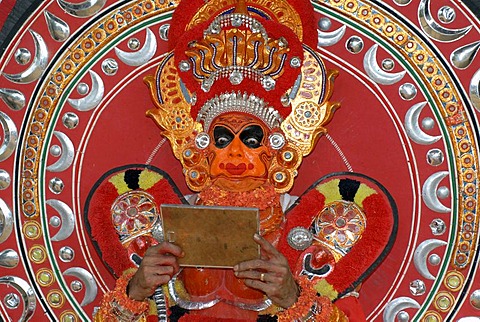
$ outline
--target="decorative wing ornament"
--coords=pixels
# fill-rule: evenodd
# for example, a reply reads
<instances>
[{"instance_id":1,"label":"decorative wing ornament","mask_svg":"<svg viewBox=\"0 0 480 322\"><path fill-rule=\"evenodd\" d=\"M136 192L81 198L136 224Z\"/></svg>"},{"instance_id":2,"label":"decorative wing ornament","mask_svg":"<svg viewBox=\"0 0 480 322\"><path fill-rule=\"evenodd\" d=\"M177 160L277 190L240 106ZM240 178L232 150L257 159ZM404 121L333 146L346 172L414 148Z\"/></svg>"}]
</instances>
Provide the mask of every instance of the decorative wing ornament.
<instances>
[{"instance_id":1,"label":"decorative wing ornament","mask_svg":"<svg viewBox=\"0 0 480 322\"><path fill-rule=\"evenodd\" d=\"M153 200L181 199L210 185L208 145L212 143L211 125L220 112L234 111L240 101L273 133L265 139L269 158L268 177L285 209L295 204L287 214L307 210L309 202L319 207L317 219L284 232L284 247L303 256L297 271L313 279L322 276L330 284L318 283L318 291L335 284L340 291L330 297L361 294L358 299L368 321L475 321L480 313L479 226L479 158L480 78L479 69L480 9L476 1L340 0L311 1L314 12L307 22L306 1L224 0L188 0L194 10L185 10L181 23L171 24L180 0L58 1L19 1L0 5L0 99L0 320L90 321L105 294L115 286L114 264L126 257L128 267L150 242L156 214ZM349 178L375 178L365 186L383 186L394 200L398 211L397 235L389 253L381 253L382 261L369 266L367 277L358 272L345 270L346 276L327 275L363 241L356 233L370 227L363 203L346 202L335 180L338 173ZM119 258L114 251L108 254L97 242L103 230L91 225L95 216L119 220L107 230L130 246ZM135 222L127 205L144 212L150 220ZM345 218L353 222L349 229L331 231L330 225L342 225ZM163 310L168 300L160 290L155 295ZM147 236L137 245L124 236ZM367 189L359 191L358 201L370 195ZM163 183L153 194L149 188ZM296 204L293 195L302 195ZM309 248L319 243L324 248Z\"/></svg>"}]
</instances>

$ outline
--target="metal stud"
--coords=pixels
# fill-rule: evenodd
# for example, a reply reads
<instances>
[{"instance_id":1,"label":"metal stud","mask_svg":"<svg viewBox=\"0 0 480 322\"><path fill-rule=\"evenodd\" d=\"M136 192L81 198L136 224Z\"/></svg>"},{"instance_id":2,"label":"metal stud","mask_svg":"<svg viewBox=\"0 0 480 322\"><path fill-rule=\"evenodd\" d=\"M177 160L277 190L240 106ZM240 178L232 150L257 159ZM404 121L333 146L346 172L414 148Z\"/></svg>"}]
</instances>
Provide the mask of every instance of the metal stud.
<instances>
[{"instance_id":1,"label":"metal stud","mask_svg":"<svg viewBox=\"0 0 480 322\"><path fill-rule=\"evenodd\" d=\"M304 250L309 247L312 243L313 239L313 234L307 229L303 227L296 227L292 229L291 229L289 233L288 232L287 240L288 244L293 248L297 250Z\"/></svg>"},{"instance_id":2,"label":"metal stud","mask_svg":"<svg viewBox=\"0 0 480 322\"><path fill-rule=\"evenodd\" d=\"M326 17L322 17L318 22L318 26L320 30L324 31L328 31L331 27L332 24L330 19Z\"/></svg>"},{"instance_id":3,"label":"metal stud","mask_svg":"<svg viewBox=\"0 0 480 322\"><path fill-rule=\"evenodd\" d=\"M31 53L28 49L24 48L18 48L14 55L15 59L15 60L18 64L23 65L27 64L31 59Z\"/></svg>"},{"instance_id":4,"label":"metal stud","mask_svg":"<svg viewBox=\"0 0 480 322\"><path fill-rule=\"evenodd\" d=\"M446 24L448 24L454 21L456 17L456 15L455 11L452 7L446 6L444 6L440 8L438 12L438 17L440 21Z\"/></svg>"},{"instance_id":5,"label":"metal stud","mask_svg":"<svg viewBox=\"0 0 480 322\"><path fill-rule=\"evenodd\" d=\"M179 67L180 71L185 72L189 70L190 70L191 67L189 62L187 60L183 60L179 63Z\"/></svg>"},{"instance_id":6,"label":"metal stud","mask_svg":"<svg viewBox=\"0 0 480 322\"><path fill-rule=\"evenodd\" d=\"M282 148L285 144L285 140L284 136L280 133L273 133L273 134L269 136L269 139L270 145L273 149L278 150Z\"/></svg>"},{"instance_id":7,"label":"metal stud","mask_svg":"<svg viewBox=\"0 0 480 322\"><path fill-rule=\"evenodd\" d=\"M294 68L299 68L301 65L301 59L298 57L293 57L290 61L290 66Z\"/></svg>"},{"instance_id":8,"label":"metal stud","mask_svg":"<svg viewBox=\"0 0 480 322\"><path fill-rule=\"evenodd\" d=\"M349 38L346 43L346 49L350 52L354 54L360 53L364 47L364 43L362 39L360 37L356 36L353 36Z\"/></svg>"},{"instance_id":9,"label":"metal stud","mask_svg":"<svg viewBox=\"0 0 480 322\"><path fill-rule=\"evenodd\" d=\"M420 296L426 293L426 288L425 283L421 280L417 279L413 281L412 281L409 286L411 294L415 296Z\"/></svg>"},{"instance_id":10,"label":"metal stud","mask_svg":"<svg viewBox=\"0 0 480 322\"><path fill-rule=\"evenodd\" d=\"M56 145L52 145L50 148L50 154L55 157L57 157L61 155L62 154L62 150L60 146Z\"/></svg>"},{"instance_id":11,"label":"metal stud","mask_svg":"<svg viewBox=\"0 0 480 322\"><path fill-rule=\"evenodd\" d=\"M406 84L402 84L399 89L399 93L402 99L408 101L412 100L417 94L417 90L415 86L413 84L409 83L404 83Z\"/></svg>"},{"instance_id":12,"label":"metal stud","mask_svg":"<svg viewBox=\"0 0 480 322\"><path fill-rule=\"evenodd\" d=\"M132 50L136 50L139 49L140 45L140 41L136 38L133 38L129 39L127 44L128 48Z\"/></svg>"},{"instance_id":13,"label":"metal stud","mask_svg":"<svg viewBox=\"0 0 480 322\"><path fill-rule=\"evenodd\" d=\"M444 234L446 230L446 226L445 222L441 219L437 219L439 218L435 219L431 222L430 227L433 235L437 235L436 236Z\"/></svg>"},{"instance_id":14,"label":"metal stud","mask_svg":"<svg viewBox=\"0 0 480 322\"><path fill-rule=\"evenodd\" d=\"M165 41L168 41L168 34L170 26L170 24L165 24L161 26L160 26L159 30L160 38Z\"/></svg>"},{"instance_id":15,"label":"metal stud","mask_svg":"<svg viewBox=\"0 0 480 322\"><path fill-rule=\"evenodd\" d=\"M0 169L0 190L3 190L9 187L11 182L11 180L10 176L8 172L2 169Z\"/></svg>"},{"instance_id":16,"label":"metal stud","mask_svg":"<svg viewBox=\"0 0 480 322\"><path fill-rule=\"evenodd\" d=\"M75 129L79 122L79 118L75 113L71 112L68 112L64 114L62 118L62 121L65 127L69 129Z\"/></svg>"},{"instance_id":17,"label":"metal stud","mask_svg":"<svg viewBox=\"0 0 480 322\"><path fill-rule=\"evenodd\" d=\"M103 71L106 75L111 76L115 75L117 72L119 67L117 62L115 59L111 58L107 58L102 62L101 67Z\"/></svg>"},{"instance_id":18,"label":"metal stud","mask_svg":"<svg viewBox=\"0 0 480 322\"><path fill-rule=\"evenodd\" d=\"M4 300L5 306L9 309L15 309L19 307L20 303L20 298L17 294L13 293L9 293L5 296Z\"/></svg>"},{"instance_id":19,"label":"metal stud","mask_svg":"<svg viewBox=\"0 0 480 322\"><path fill-rule=\"evenodd\" d=\"M427 152L427 163L432 166L438 166L442 164L444 160L444 155L442 151L439 149L435 148L430 150Z\"/></svg>"},{"instance_id":20,"label":"metal stud","mask_svg":"<svg viewBox=\"0 0 480 322\"><path fill-rule=\"evenodd\" d=\"M64 262L70 262L74 259L75 255L74 250L66 245L59 250L59 258Z\"/></svg>"},{"instance_id":21,"label":"metal stud","mask_svg":"<svg viewBox=\"0 0 480 322\"><path fill-rule=\"evenodd\" d=\"M204 149L208 147L210 143L210 138L208 134L204 132L202 132L198 134L195 139L195 143L197 147L198 148L203 150Z\"/></svg>"},{"instance_id":22,"label":"metal stud","mask_svg":"<svg viewBox=\"0 0 480 322\"><path fill-rule=\"evenodd\" d=\"M59 178L55 178L57 177L53 178L49 181L49 187L50 191L56 194L60 194L63 190L64 189L64 185L63 181Z\"/></svg>"},{"instance_id":23,"label":"metal stud","mask_svg":"<svg viewBox=\"0 0 480 322\"><path fill-rule=\"evenodd\" d=\"M82 82L77 85L77 92L82 95L83 95L87 94L89 90L89 86L85 83Z\"/></svg>"}]
</instances>

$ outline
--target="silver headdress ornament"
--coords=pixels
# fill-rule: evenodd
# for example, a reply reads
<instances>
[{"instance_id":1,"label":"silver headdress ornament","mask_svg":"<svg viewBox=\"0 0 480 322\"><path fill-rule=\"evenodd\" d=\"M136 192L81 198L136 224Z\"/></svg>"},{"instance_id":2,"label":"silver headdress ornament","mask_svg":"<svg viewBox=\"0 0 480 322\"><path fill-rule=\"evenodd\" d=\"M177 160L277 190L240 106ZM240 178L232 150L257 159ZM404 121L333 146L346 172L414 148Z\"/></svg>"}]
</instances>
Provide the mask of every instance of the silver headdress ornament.
<instances>
[{"instance_id":1,"label":"silver headdress ornament","mask_svg":"<svg viewBox=\"0 0 480 322\"><path fill-rule=\"evenodd\" d=\"M277 110L272 107L268 106L266 102L252 94L230 92L232 93L224 93L209 100L203 105L198 114L197 118L197 122L204 122L204 131L208 132L211 123L218 115L230 112L238 112L250 114L259 118L271 129L278 128L283 120Z\"/></svg>"}]
</instances>

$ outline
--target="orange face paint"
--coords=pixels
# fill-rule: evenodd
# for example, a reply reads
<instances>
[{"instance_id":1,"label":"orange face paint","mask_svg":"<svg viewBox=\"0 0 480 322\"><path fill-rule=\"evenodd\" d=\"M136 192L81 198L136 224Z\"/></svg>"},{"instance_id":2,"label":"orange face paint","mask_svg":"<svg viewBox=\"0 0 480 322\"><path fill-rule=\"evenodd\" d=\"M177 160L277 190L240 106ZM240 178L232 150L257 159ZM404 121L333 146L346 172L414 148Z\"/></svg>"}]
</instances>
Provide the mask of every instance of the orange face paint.
<instances>
[{"instance_id":1,"label":"orange face paint","mask_svg":"<svg viewBox=\"0 0 480 322\"><path fill-rule=\"evenodd\" d=\"M270 164L272 156L268 146L268 141L269 129L261 121L254 117L243 114L224 114L213 121L209 135L213 139L210 148L209 160L210 166L210 173L213 184L218 186L223 189L237 191L246 191L254 189L265 183L268 177L268 168Z\"/></svg>"}]
</instances>

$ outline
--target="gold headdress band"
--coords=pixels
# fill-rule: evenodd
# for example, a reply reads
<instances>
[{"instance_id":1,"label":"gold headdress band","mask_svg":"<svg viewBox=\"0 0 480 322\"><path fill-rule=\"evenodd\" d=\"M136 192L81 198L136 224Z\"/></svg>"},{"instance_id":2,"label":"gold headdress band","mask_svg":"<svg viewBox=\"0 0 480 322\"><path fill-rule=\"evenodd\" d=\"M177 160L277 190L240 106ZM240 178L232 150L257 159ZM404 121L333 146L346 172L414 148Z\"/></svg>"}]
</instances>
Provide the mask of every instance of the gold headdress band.
<instances>
[{"instance_id":1,"label":"gold headdress band","mask_svg":"<svg viewBox=\"0 0 480 322\"><path fill-rule=\"evenodd\" d=\"M161 62L155 76L147 76L144 81L149 85L152 98L156 107L147 112L171 143L175 157L181 161L188 186L195 191L199 191L209 183L208 164L203 150L206 146L200 143L214 118L221 114L229 112L247 113L258 117L273 131L281 132L285 141L271 148L278 150L269 170L269 178L277 192L287 192L291 187L303 157L312 151L319 136L326 132L324 125L330 121L338 104L329 102L333 89L333 81L337 71L326 71L323 61L315 51L300 41L301 37L290 29L274 21L251 17L248 11L249 3L242 2L229 4L238 10L231 14L225 13L230 8L217 8L218 15L210 17L210 24L205 18L199 20L200 14L210 8L211 2L204 4L195 16L199 24L188 24L185 28L186 32L176 43L175 49ZM299 17L298 13L292 13L292 17Z\"/></svg>"}]
</instances>

